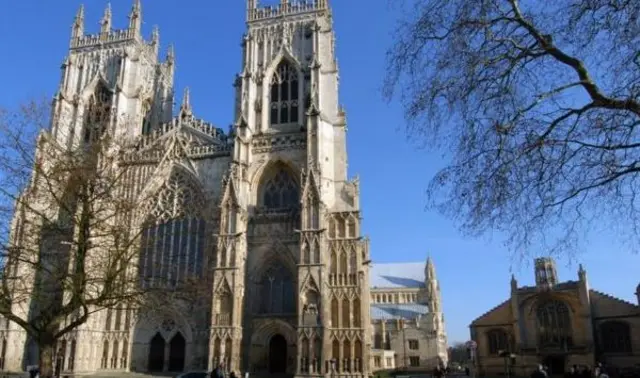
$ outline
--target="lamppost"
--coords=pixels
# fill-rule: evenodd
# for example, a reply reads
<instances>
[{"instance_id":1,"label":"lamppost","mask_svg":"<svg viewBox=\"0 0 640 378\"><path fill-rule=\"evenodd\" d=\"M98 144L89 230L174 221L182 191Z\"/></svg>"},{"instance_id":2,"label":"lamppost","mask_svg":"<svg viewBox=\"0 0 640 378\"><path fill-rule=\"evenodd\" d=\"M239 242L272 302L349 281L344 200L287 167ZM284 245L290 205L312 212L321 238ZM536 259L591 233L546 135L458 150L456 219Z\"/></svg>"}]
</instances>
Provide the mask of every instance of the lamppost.
<instances>
[{"instance_id":1,"label":"lamppost","mask_svg":"<svg viewBox=\"0 0 640 378\"><path fill-rule=\"evenodd\" d=\"M476 374L476 367L475 365L477 344L474 340L470 340L465 343L468 351L469 353L470 377L475 378Z\"/></svg>"},{"instance_id":2,"label":"lamppost","mask_svg":"<svg viewBox=\"0 0 640 378\"><path fill-rule=\"evenodd\" d=\"M511 366L515 364L515 361L516 355L504 350L500 350L499 352L499 356L504 358L505 370L505 371L507 378L510 378L511 370Z\"/></svg>"}]
</instances>

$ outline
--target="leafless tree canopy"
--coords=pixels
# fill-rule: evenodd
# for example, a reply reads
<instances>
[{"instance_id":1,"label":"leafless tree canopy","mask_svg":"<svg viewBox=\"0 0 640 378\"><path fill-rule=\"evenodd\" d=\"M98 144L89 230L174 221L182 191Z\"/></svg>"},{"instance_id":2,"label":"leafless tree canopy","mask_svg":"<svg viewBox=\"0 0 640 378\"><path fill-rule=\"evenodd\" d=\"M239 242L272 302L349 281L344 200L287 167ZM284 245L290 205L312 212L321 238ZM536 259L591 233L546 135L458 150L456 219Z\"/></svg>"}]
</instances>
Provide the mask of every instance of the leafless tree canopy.
<instances>
[{"instance_id":1,"label":"leafless tree canopy","mask_svg":"<svg viewBox=\"0 0 640 378\"><path fill-rule=\"evenodd\" d=\"M640 2L631 0L569 0L547 1L489 0L408 0L407 15L398 28L395 43L389 52L385 94L389 100L397 94L404 103L409 134L421 141L439 143L453 154L451 163L434 177L428 189L430 205L448 215L460 218L464 229L473 235L492 229L504 232L511 247L521 252L533 246L547 248L546 252L574 251L583 231L618 226L635 242L639 241L637 192L640 166L640 136L637 129L640 120Z\"/></svg>"},{"instance_id":2,"label":"leafless tree canopy","mask_svg":"<svg viewBox=\"0 0 640 378\"><path fill-rule=\"evenodd\" d=\"M146 279L138 270L140 250L158 241L149 238L143 243L141 235L145 226L141 221L144 204L155 201L152 195L148 198L133 190L134 177L130 166L124 163L122 157L128 146L112 138L104 117L97 121L89 119L81 142L72 146L63 146L49 130L50 106L45 102L31 102L17 109L0 109L0 233L0 256L2 263L0 286L0 316L21 326L39 346L42 376L51 375L53 350L57 339L86 322L91 313L118 306L134 310L143 306L162 306L175 300L197 301L199 289L207 289L200 276L188 277L176 282L175 274L169 273L155 277L153 282L141 282ZM168 273L174 260L152 262L165 265L147 268Z\"/></svg>"}]
</instances>

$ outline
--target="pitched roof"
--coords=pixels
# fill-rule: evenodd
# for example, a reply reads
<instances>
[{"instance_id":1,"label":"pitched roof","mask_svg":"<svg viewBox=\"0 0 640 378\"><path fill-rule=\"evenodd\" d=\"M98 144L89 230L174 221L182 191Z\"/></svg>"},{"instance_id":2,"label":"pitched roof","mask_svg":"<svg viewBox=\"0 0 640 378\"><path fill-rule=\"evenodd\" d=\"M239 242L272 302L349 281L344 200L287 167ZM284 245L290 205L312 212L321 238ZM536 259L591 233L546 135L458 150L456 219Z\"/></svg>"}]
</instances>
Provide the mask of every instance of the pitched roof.
<instances>
[{"instance_id":1,"label":"pitched roof","mask_svg":"<svg viewBox=\"0 0 640 378\"><path fill-rule=\"evenodd\" d=\"M590 295L595 297L599 296L607 299L613 301L617 302L621 304L634 307L638 307L639 306L635 304L623 299L614 296L609 294L592 289L590 289Z\"/></svg>"},{"instance_id":2,"label":"pitched roof","mask_svg":"<svg viewBox=\"0 0 640 378\"><path fill-rule=\"evenodd\" d=\"M504 309L506 305L510 302L510 299L507 299L478 317L471 322L471 326L477 325L482 322L488 320L495 314Z\"/></svg>"},{"instance_id":3,"label":"pitched roof","mask_svg":"<svg viewBox=\"0 0 640 378\"><path fill-rule=\"evenodd\" d=\"M425 286L425 262L414 262L412 263L392 263L372 264L369 275L370 287L375 288L421 288Z\"/></svg>"},{"instance_id":4,"label":"pitched roof","mask_svg":"<svg viewBox=\"0 0 640 378\"><path fill-rule=\"evenodd\" d=\"M422 315L430 313L428 306L423 304L408 303L406 304L371 304L370 315L373 320L409 319L414 319Z\"/></svg>"}]
</instances>

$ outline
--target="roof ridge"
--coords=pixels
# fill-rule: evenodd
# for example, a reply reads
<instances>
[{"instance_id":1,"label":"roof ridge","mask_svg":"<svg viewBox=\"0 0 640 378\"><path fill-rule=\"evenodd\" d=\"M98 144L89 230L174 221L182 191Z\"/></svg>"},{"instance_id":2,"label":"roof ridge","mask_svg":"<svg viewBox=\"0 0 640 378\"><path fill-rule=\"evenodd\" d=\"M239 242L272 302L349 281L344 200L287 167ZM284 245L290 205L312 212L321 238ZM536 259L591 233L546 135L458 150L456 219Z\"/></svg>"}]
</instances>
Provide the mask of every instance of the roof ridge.
<instances>
[{"instance_id":1,"label":"roof ridge","mask_svg":"<svg viewBox=\"0 0 640 378\"><path fill-rule=\"evenodd\" d=\"M613 295L602 292L594 289L590 289L590 292L592 292L600 295L613 300L629 305L636 307L638 307L638 305L630 302L621 298L616 297Z\"/></svg>"},{"instance_id":2,"label":"roof ridge","mask_svg":"<svg viewBox=\"0 0 640 378\"><path fill-rule=\"evenodd\" d=\"M495 306L478 317L471 321L470 325L472 325L483 317L496 310L500 307L509 302L511 300L509 299L508 299L504 301Z\"/></svg>"}]
</instances>

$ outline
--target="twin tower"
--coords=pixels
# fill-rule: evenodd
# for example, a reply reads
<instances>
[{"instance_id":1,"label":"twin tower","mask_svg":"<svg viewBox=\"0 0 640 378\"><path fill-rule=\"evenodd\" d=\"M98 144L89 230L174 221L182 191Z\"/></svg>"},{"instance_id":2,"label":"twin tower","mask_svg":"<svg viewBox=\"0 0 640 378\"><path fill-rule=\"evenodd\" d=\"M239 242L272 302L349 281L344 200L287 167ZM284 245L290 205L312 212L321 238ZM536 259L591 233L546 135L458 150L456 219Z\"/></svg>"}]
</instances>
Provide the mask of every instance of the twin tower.
<instances>
[{"instance_id":1,"label":"twin tower","mask_svg":"<svg viewBox=\"0 0 640 378\"><path fill-rule=\"evenodd\" d=\"M332 15L327 0L285 1L262 7L254 0L247 0L247 31L243 38L241 66L235 81L235 116L229 133L195 116L186 91L179 110L173 114L175 55L170 47L164 59L159 59L160 35L154 28L149 39L142 38L142 4L134 0L127 29L113 30L111 7L106 8L97 35L84 33L84 9L80 8L73 23L70 51L62 67L62 79L54 101L52 142L71 150L107 132L126 146L122 163L131 166L129 196L151 195L155 200L143 207L144 238L164 242L150 243L140 251L139 274L147 283L162 277L173 279L195 275L207 281L211 289L201 303L176 302L174 307L146 311L126 309L120 306L97 313L76 332L68 336L61 349L64 371L87 372L100 370L179 371L210 369L221 363L228 369L259 374L368 376L371 344L368 241L360 235L359 181L347 178L346 116L338 101L338 71ZM163 266L168 256L176 256L177 247L186 252L173 266ZM17 340L33 350L24 333ZM17 347L12 364L24 349Z\"/></svg>"}]
</instances>

